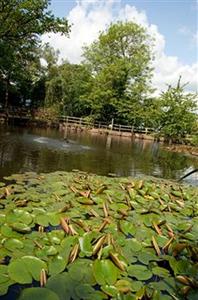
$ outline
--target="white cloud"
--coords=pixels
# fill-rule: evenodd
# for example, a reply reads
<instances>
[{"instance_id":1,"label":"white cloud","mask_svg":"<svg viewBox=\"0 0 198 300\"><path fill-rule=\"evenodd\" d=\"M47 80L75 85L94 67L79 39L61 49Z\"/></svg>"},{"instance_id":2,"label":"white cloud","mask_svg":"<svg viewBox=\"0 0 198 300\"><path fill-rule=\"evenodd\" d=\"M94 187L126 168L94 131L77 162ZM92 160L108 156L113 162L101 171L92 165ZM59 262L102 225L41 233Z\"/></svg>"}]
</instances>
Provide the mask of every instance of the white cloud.
<instances>
[{"instance_id":1,"label":"white cloud","mask_svg":"<svg viewBox=\"0 0 198 300\"><path fill-rule=\"evenodd\" d=\"M105 30L110 23L120 20L123 21L133 21L146 27L149 33L154 37L155 41L154 52L155 50L154 72L153 85L158 91L166 88L166 84L176 84L177 81L180 75L182 76L182 82L190 82L188 89L194 91L198 89L198 65L197 63L190 65L183 64L176 56L167 56L165 53L165 37L159 32L158 27L154 24L149 24L146 13L145 11L139 11L133 6L128 4L123 5L120 0L90 0L88 1L78 0L75 6L66 17L72 26L70 36L69 38L62 36L59 34L49 34L43 36L43 42L48 42L56 49L60 50L61 59L67 59L72 63L77 63L81 62L82 48L85 45L90 45L98 36L99 32ZM187 34L187 28L182 27L179 31L183 34ZM197 41L197 33L193 38Z\"/></svg>"},{"instance_id":2,"label":"white cloud","mask_svg":"<svg viewBox=\"0 0 198 300\"><path fill-rule=\"evenodd\" d=\"M187 37L188 39L189 37L190 44L194 45L192 46L196 45L197 47L198 39L198 31L194 32L196 31L193 31L189 28L185 26L183 26L179 28L179 33L182 35Z\"/></svg>"}]
</instances>

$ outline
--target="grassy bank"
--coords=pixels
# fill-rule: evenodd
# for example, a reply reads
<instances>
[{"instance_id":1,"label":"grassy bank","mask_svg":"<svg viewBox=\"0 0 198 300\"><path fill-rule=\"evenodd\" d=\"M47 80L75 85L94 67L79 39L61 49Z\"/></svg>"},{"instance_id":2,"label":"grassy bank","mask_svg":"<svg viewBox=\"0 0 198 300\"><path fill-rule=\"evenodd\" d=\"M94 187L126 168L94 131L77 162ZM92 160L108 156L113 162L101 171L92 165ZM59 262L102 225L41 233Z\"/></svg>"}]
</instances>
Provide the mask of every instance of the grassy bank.
<instances>
[{"instance_id":1,"label":"grassy bank","mask_svg":"<svg viewBox=\"0 0 198 300\"><path fill-rule=\"evenodd\" d=\"M165 181L153 180L134 180L130 178L106 178L77 171L72 173L60 172L39 175L32 173L14 175L7 178L8 184L1 184L0 191L1 206L0 219L1 244L0 253L1 262L0 269L0 293L4 299L18 299L22 300L31 299L53 300L82 299L89 300L116 299L128 300L139 299L170 300L182 299L195 300L198 296L198 189Z\"/></svg>"}]
</instances>

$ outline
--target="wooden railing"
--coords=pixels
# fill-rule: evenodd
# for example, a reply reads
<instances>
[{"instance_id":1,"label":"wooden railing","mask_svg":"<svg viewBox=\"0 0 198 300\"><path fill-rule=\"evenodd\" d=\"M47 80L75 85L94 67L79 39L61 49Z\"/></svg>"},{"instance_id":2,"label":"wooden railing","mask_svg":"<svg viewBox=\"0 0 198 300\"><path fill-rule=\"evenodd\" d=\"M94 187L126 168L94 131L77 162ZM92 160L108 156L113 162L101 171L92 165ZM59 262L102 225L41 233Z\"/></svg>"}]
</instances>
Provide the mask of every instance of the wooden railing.
<instances>
[{"instance_id":1,"label":"wooden railing","mask_svg":"<svg viewBox=\"0 0 198 300\"><path fill-rule=\"evenodd\" d=\"M31 110L27 108L23 108L13 107L14 106L7 108L9 109L0 108L0 116L9 118L26 119L30 119L32 117Z\"/></svg>"},{"instance_id":2,"label":"wooden railing","mask_svg":"<svg viewBox=\"0 0 198 300\"><path fill-rule=\"evenodd\" d=\"M63 116L58 117L56 121L58 123L63 123L67 126L85 127L90 128L107 129L105 130L111 131L124 132L133 133L150 134L155 132L157 131L152 128L144 127L134 127L133 125L129 126L129 125L114 124L113 119L111 123L95 121L89 121L89 120L85 118L66 116L61 115ZM13 118L18 119L34 119L34 114L31 110L27 108L9 107L8 111L0 108L0 118L3 117Z\"/></svg>"},{"instance_id":3,"label":"wooden railing","mask_svg":"<svg viewBox=\"0 0 198 300\"><path fill-rule=\"evenodd\" d=\"M96 121L92 122L82 118L66 116L61 116L60 118L59 116L59 121L67 126L72 125L78 127L85 127L103 129L115 131L124 132L136 133L149 134L156 132L155 131L153 128L145 127L134 127L132 124L131 126L118 124L111 123L99 122Z\"/></svg>"}]
</instances>

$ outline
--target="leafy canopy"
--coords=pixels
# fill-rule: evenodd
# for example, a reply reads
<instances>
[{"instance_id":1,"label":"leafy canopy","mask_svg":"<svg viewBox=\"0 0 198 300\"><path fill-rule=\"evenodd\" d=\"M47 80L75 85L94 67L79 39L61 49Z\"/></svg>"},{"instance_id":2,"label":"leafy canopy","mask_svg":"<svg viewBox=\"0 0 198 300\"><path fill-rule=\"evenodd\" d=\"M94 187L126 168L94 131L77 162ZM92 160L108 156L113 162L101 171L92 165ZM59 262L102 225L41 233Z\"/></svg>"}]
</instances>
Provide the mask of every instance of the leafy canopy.
<instances>
[{"instance_id":1,"label":"leafy canopy","mask_svg":"<svg viewBox=\"0 0 198 300\"><path fill-rule=\"evenodd\" d=\"M197 104L197 95L192 93L186 93L184 89L185 85L181 85L181 77L180 77L176 86L177 87L169 86L167 90L161 94L160 101L160 108L161 112L160 117L161 129L161 133L163 133L166 138L170 139L181 138L188 134L192 133L194 128L196 128L197 116L196 112Z\"/></svg>"},{"instance_id":2,"label":"leafy canopy","mask_svg":"<svg viewBox=\"0 0 198 300\"><path fill-rule=\"evenodd\" d=\"M34 43L37 37L47 32L55 32L68 33L69 26L67 20L65 19L56 18L51 12L47 10L50 3L50 0L39 0L35 1L29 0L1 0L0 5L0 40L14 44L18 44L18 42L27 41Z\"/></svg>"},{"instance_id":3,"label":"leafy canopy","mask_svg":"<svg viewBox=\"0 0 198 300\"><path fill-rule=\"evenodd\" d=\"M69 29L68 23L66 19L57 18L48 10L49 0L39 0L35 1L29 0L1 0L0 3L0 84L4 86L5 92L7 98L4 102L8 101L8 93L11 89L10 85L11 81L15 86L16 91L19 89L22 82L28 82L32 74L32 70L30 66L33 62L39 64L39 58L38 49L40 45L40 36L47 32L60 32L64 34L68 33Z\"/></svg>"},{"instance_id":4,"label":"leafy canopy","mask_svg":"<svg viewBox=\"0 0 198 300\"><path fill-rule=\"evenodd\" d=\"M144 28L139 25L132 22L127 22L125 23L120 22L110 25L107 31L100 34L98 40L94 42L89 46L84 48L84 63L89 69L94 77L94 81L92 90L88 97L91 103L93 112L96 116L98 118L107 120L113 117L116 118L119 114L122 119L134 119L133 115L141 101L150 90L149 82L151 77L152 70L150 64L152 59L151 46L151 39Z\"/></svg>"}]
</instances>

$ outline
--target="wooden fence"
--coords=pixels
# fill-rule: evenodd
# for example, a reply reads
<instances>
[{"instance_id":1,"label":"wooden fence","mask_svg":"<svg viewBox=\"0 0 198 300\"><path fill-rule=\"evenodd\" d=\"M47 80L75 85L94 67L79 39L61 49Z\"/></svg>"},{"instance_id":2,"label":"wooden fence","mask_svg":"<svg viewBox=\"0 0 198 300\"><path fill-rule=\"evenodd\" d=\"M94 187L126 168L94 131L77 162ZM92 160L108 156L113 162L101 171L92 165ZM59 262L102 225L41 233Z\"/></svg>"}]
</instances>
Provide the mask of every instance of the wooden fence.
<instances>
[{"instance_id":1,"label":"wooden fence","mask_svg":"<svg viewBox=\"0 0 198 300\"><path fill-rule=\"evenodd\" d=\"M114 131L123 132L135 133L148 134L154 133L156 131L152 128L145 127L134 127L132 124L131 126L118 124L114 124L113 120L111 123L99 122L95 122L97 121L92 122L82 118L66 116L60 116L59 119L60 123L64 123L66 127L67 126L84 127L90 128L94 128L110 130Z\"/></svg>"},{"instance_id":2,"label":"wooden fence","mask_svg":"<svg viewBox=\"0 0 198 300\"><path fill-rule=\"evenodd\" d=\"M153 128L135 127L132 124L131 126L118 124L114 124L113 119L111 123L103 122L91 121L87 120L89 119L76 117L66 116L61 116L54 120L54 121L58 123L63 123L67 126L73 126L83 128L85 127L88 128L104 129L109 131L124 132L132 133L149 134L156 132ZM0 108L0 120L6 118L12 119L31 120L38 120L39 122L39 118L35 116L34 112L27 108L9 107L9 111L5 111L4 109Z\"/></svg>"}]
</instances>

